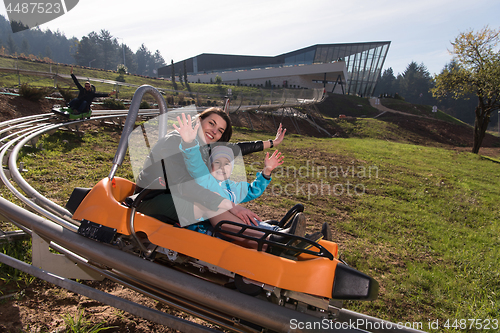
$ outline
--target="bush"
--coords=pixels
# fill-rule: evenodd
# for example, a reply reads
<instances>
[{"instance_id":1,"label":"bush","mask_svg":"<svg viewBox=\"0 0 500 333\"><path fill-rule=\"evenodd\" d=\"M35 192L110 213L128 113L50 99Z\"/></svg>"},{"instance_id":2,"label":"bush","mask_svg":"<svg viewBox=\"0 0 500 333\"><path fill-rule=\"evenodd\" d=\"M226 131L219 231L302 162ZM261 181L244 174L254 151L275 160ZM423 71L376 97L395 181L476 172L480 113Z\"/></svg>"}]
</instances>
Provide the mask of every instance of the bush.
<instances>
[{"instance_id":1,"label":"bush","mask_svg":"<svg viewBox=\"0 0 500 333\"><path fill-rule=\"evenodd\" d=\"M106 99L103 102L104 107L115 110L121 110L126 109L124 104L122 101L110 98Z\"/></svg>"},{"instance_id":2,"label":"bush","mask_svg":"<svg viewBox=\"0 0 500 333\"><path fill-rule=\"evenodd\" d=\"M149 109L151 108L149 103L145 101L143 101L140 103L140 107L138 108L143 109Z\"/></svg>"},{"instance_id":3,"label":"bush","mask_svg":"<svg viewBox=\"0 0 500 333\"><path fill-rule=\"evenodd\" d=\"M128 68L123 64L119 64L117 67L117 72L121 75L119 76L123 76L128 73Z\"/></svg>"},{"instance_id":4,"label":"bush","mask_svg":"<svg viewBox=\"0 0 500 333\"><path fill-rule=\"evenodd\" d=\"M71 92L70 88L61 88L58 84L57 88L62 97L66 103L68 103L75 97L73 93L74 92Z\"/></svg>"},{"instance_id":5,"label":"bush","mask_svg":"<svg viewBox=\"0 0 500 333\"><path fill-rule=\"evenodd\" d=\"M183 93L179 93L178 97L179 103L179 105L183 105L183 103L185 99L185 95Z\"/></svg>"},{"instance_id":6,"label":"bush","mask_svg":"<svg viewBox=\"0 0 500 333\"><path fill-rule=\"evenodd\" d=\"M27 99L31 101L35 101L36 102L44 98L51 92L51 88L46 87L42 88L37 88L29 86L26 82L20 86L19 92L20 96Z\"/></svg>"},{"instance_id":7,"label":"bush","mask_svg":"<svg viewBox=\"0 0 500 333\"><path fill-rule=\"evenodd\" d=\"M394 98L395 99L405 101L405 98L401 96L397 93L395 93Z\"/></svg>"},{"instance_id":8,"label":"bush","mask_svg":"<svg viewBox=\"0 0 500 333\"><path fill-rule=\"evenodd\" d=\"M167 104L172 105L174 104L174 100L173 96L167 96L166 99Z\"/></svg>"}]
</instances>

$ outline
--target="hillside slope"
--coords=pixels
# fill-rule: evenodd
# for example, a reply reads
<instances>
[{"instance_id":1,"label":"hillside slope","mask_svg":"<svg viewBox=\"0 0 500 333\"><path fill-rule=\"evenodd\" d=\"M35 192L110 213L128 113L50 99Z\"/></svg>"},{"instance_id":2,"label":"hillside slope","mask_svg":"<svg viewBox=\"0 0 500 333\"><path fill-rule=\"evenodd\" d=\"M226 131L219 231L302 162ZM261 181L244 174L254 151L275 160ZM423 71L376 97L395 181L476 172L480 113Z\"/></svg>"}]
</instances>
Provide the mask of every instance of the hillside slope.
<instances>
[{"instance_id":1,"label":"hillside slope","mask_svg":"<svg viewBox=\"0 0 500 333\"><path fill-rule=\"evenodd\" d=\"M413 106L407 103L415 112L411 113L400 111L383 113L370 105L368 99L353 96L335 95L329 97L322 103L316 106L323 118L314 120L317 124L327 130L332 137L340 137L347 138L351 137L372 138L403 143L431 146L439 146L467 151L471 149L473 141L473 128L447 115L441 113L437 115L430 112L431 106ZM325 133L317 129L309 123L303 120L293 120L289 117L269 117L262 114L250 113L232 116L233 125L240 127L252 128L256 130L270 132L274 125L282 121L289 133L306 135L316 137L328 137ZM500 138L487 133L480 154L498 156L497 149L500 145ZM346 117L339 118L340 114Z\"/></svg>"}]
</instances>

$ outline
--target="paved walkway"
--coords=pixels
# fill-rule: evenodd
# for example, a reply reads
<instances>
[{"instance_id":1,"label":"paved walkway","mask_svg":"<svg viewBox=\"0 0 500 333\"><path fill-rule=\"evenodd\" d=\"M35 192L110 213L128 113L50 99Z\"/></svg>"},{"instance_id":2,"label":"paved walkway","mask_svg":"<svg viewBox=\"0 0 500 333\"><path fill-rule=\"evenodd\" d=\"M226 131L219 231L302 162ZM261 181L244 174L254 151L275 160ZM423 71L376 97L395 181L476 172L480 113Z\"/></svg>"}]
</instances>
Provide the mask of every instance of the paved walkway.
<instances>
[{"instance_id":1,"label":"paved walkway","mask_svg":"<svg viewBox=\"0 0 500 333\"><path fill-rule=\"evenodd\" d=\"M413 114L400 111L397 111L386 107L381 104L379 98L375 97L371 97L369 100L370 105L375 108L382 112L373 118L376 118L380 116L386 112L396 113L408 116L423 117L423 116Z\"/></svg>"}]
</instances>

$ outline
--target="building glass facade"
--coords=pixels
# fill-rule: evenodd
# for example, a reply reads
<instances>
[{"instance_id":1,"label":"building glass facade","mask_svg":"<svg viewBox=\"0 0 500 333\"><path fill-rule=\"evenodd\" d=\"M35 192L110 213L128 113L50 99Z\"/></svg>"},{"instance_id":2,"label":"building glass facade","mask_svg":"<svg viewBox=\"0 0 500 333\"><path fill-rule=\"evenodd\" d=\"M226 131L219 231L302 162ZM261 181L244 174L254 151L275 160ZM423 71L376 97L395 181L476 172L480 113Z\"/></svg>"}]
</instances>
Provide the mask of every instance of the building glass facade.
<instances>
[{"instance_id":1,"label":"building glass facade","mask_svg":"<svg viewBox=\"0 0 500 333\"><path fill-rule=\"evenodd\" d=\"M380 42L346 43L340 44L319 44L272 57L216 54L202 54L182 61L175 64L175 73L184 68L190 74L221 72L229 70L247 70L252 68L277 67L330 63L338 61L345 61L347 70L347 82L343 82L346 94L358 95L367 97L372 96L386 58L391 41L383 41ZM158 69L158 76L170 77L172 66L169 65Z\"/></svg>"},{"instance_id":2,"label":"building glass facade","mask_svg":"<svg viewBox=\"0 0 500 333\"><path fill-rule=\"evenodd\" d=\"M370 96L372 95L379 77L389 49L390 41L384 42L351 43L341 44L327 44L317 45L288 53L283 55L285 65L311 64L320 63L328 63L341 60L346 62L346 66L348 71L348 82L346 82L346 93L364 96Z\"/></svg>"}]
</instances>

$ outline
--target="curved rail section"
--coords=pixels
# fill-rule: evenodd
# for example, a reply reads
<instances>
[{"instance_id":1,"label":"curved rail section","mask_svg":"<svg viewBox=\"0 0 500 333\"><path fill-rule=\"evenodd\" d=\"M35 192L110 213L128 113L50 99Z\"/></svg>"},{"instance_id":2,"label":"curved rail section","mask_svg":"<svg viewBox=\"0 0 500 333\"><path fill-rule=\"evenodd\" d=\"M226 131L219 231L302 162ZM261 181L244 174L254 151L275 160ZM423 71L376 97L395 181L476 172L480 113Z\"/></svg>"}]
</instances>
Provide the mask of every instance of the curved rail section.
<instances>
[{"instance_id":1,"label":"curved rail section","mask_svg":"<svg viewBox=\"0 0 500 333\"><path fill-rule=\"evenodd\" d=\"M100 279L107 278L170 306L234 332L260 332L249 323L277 332L297 332L322 331L349 332L363 332L358 327L359 320L372 324L370 332L387 332L388 322L339 308L336 321L342 325L329 325L321 318L282 307L208 282L141 258L108 245L96 242L76 234L79 222L72 220L69 212L46 198L29 185L23 178L17 162L17 157L21 149L28 144L35 146L40 135L66 127L76 126L86 121L100 121L112 119L122 119L127 116L127 111L101 111L98 116L94 116L90 119L66 122L54 122L55 118L51 113L21 118L0 123L0 155L4 165L8 165L8 169L0 168L0 177L9 190L28 207L24 208L0 197L0 213L4 218L32 236L33 250L33 266L0 253L0 262L11 266L64 288L144 318L184 332L211 332L215 330L182 319L117 297L80 284L70 279ZM391 323L391 332L419 332L412 329L400 328ZM150 117L153 113L140 111L138 115ZM49 247L54 249L61 254L49 253ZM15 182L24 194L15 188L11 181Z\"/></svg>"}]
</instances>

